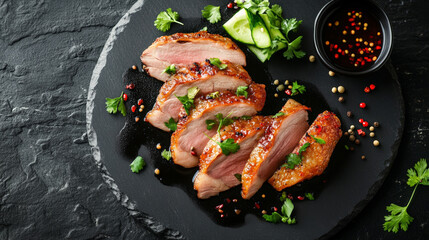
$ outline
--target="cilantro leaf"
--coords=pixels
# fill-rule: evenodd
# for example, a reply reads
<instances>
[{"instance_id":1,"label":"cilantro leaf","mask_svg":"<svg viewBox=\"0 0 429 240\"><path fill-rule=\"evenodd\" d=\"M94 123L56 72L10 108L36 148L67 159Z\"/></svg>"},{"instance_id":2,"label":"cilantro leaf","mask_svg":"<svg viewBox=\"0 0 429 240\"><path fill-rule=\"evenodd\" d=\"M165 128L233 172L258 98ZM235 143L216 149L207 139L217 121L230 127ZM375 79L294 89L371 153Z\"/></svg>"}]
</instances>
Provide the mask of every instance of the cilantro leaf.
<instances>
[{"instance_id":1,"label":"cilantro leaf","mask_svg":"<svg viewBox=\"0 0 429 240\"><path fill-rule=\"evenodd\" d=\"M282 112L279 112L277 113L276 114L272 116L272 118L276 118L280 116L284 116L286 114Z\"/></svg>"},{"instance_id":2,"label":"cilantro leaf","mask_svg":"<svg viewBox=\"0 0 429 240\"><path fill-rule=\"evenodd\" d=\"M311 143L307 142L301 146L299 150L299 153L297 154L301 155L302 153L302 152L306 151L306 149L311 145L309 144Z\"/></svg>"},{"instance_id":3,"label":"cilantro leaf","mask_svg":"<svg viewBox=\"0 0 429 240\"><path fill-rule=\"evenodd\" d=\"M273 212L271 215L265 214L262 216L267 222L275 223L279 223L282 219L283 218L282 215L281 215L277 212Z\"/></svg>"},{"instance_id":4,"label":"cilantro leaf","mask_svg":"<svg viewBox=\"0 0 429 240\"><path fill-rule=\"evenodd\" d=\"M220 131L222 127L227 126L233 123L234 121L233 119L229 118L229 116L230 114L224 118L223 119L223 114L221 113L216 114L215 116L218 120L219 121L219 125L217 131L220 135Z\"/></svg>"},{"instance_id":5,"label":"cilantro leaf","mask_svg":"<svg viewBox=\"0 0 429 240\"><path fill-rule=\"evenodd\" d=\"M283 215L288 217L289 219L294 208L294 206L292 202L288 197L285 202L284 202L282 206L281 211Z\"/></svg>"},{"instance_id":6,"label":"cilantro leaf","mask_svg":"<svg viewBox=\"0 0 429 240\"><path fill-rule=\"evenodd\" d=\"M281 16L282 14L282 8L281 6L277 4L273 4L271 8L271 9L276 15Z\"/></svg>"},{"instance_id":7,"label":"cilantro leaf","mask_svg":"<svg viewBox=\"0 0 429 240\"><path fill-rule=\"evenodd\" d=\"M235 178L236 177L239 182L243 181L242 180L242 175L240 174L234 174Z\"/></svg>"},{"instance_id":8,"label":"cilantro leaf","mask_svg":"<svg viewBox=\"0 0 429 240\"><path fill-rule=\"evenodd\" d=\"M123 99L123 92L122 92L120 97L115 98L111 99L112 98L106 98L106 111L112 114L116 114L118 110L120 111L123 116L126 116L126 108L125 103Z\"/></svg>"},{"instance_id":9,"label":"cilantro leaf","mask_svg":"<svg viewBox=\"0 0 429 240\"><path fill-rule=\"evenodd\" d=\"M410 204L419 185L429 185L429 171L426 160L422 158L420 161L415 164L414 169L408 169L407 174L408 178L407 183L410 187L414 187L412 194L406 206L402 207L392 203L385 209L391 214L384 217L385 221L383 228L385 231L397 233L400 227L403 231L407 231L409 224L413 221L413 217L412 217L407 213L407 209Z\"/></svg>"},{"instance_id":10,"label":"cilantro leaf","mask_svg":"<svg viewBox=\"0 0 429 240\"><path fill-rule=\"evenodd\" d=\"M164 149L161 154L161 156L165 159L169 161L171 158L171 152L166 150L167 149Z\"/></svg>"},{"instance_id":11,"label":"cilantro leaf","mask_svg":"<svg viewBox=\"0 0 429 240\"><path fill-rule=\"evenodd\" d=\"M194 100L192 99L188 99L190 98L186 95L182 96L176 96L176 97L182 104L185 110L188 115L190 114L190 110L194 107Z\"/></svg>"},{"instance_id":12,"label":"cilantro leaf","mask_svg":"<svg viewBox=\"0 0 429 240\"><path fill-rule=\"evenodd\" d=\"M286 163L281 166L282 167L286 167L290 169L294 169L296 165L299 165L302 161L301 156L297 154L293 153L290 153L287 157Z\"/></svg>"},{"instance_id":13,"label":"cilantro leaf","mask_svg":"<svg viewBox=\"0 0 429 240\"><path fill-rule=\"evenodd\" d=\"M213 126L217 123L216 122L215 120L211 120L209 119L205 121L207 130L212 130Z\"/></svg>"},{"instance_id":14,"label":"cilantro leaf","mask_svg":"<svg viewBox=\"0 0 429 240\"><path fill-rule=\"evenodd\" d=\"M416 185L416 184L429 185L429 169L427 168L427 164L426 159L421 158L420 161L415 164L414 169L408 169L408 173L407 175L409 178L407 182L408 185L412 187Z\"/></svg>"},{"instance_id":15,"label":"cilantro leaf","mask_svg":"<svg viewBox=\"0 0 429 240\"><path fill-rule=\"evenodd\" d=\"M199 90L199 88L197 87L192 87L187 90L187 95L181 96L177 96L175 95L178 100L182 103L185 110L188 115L190 114L190 110L194 107L194 99L197 94L198 94Z\"/></svg>"},{"instance_id":16,"label":"cilantro leaf","mask_svg":"<svg viewBox=\"0 0 429 240\"><path fill-rule=\"evenodd\" d=\"M175 74L176 72L176 68L174 64L172 64L170 65L164 69L162 73L166 73L170 75Z\"/></svg>"},{"instance_id":17,"label":"cilantro leaf","mask_svg":"<svg viewBox=\"0 0 429 240\"><path fill-rule=\"evenodd\" d=\"M298 29L302 22L302 20L297 21L296 18L293 18L289 19L284 19L281 24L281 29L285 35L288 40L288 35L290 31L297 32Z\"/></svg>"},{"instance_id":18,"label":"cilantro leaf","mask_svg":"<svg viewBox=\"0 0 429 240\"><path fill-rule=\"evenodd\" d=\"M198 31L208 31L207 26L204 26L203 28Z\"/></svg>"},{"instance_id":19,"label":"cilantro leaf","mask_svg":"<svg viewBox=\"0 0 429 240\"><path fill-rule=\"evenodd\" d=\"M195 86L196 87L192 87L187 90L187 95L189 99L194 99L200 90L199 88Z\"/></svg>"},{"instance_id":20,"label":"cilantro leaf","mask_svg":"<svg viewBox=\"0 0 429 240\"><path fill-rule=\"evenodd\" d=\"M313 193L305 193L305 197L310 200L312 201L315 200Z\"/></svg>"},{"instance_id":21,"label":"cilantro leaf","mask_svg":"<svg viewBox=\"0 0 429 240\"><path fill-rule=\"evenodd\" d=\"M130 164L131 171L135 173L139 173L139 171L141 171L146 164L142 157L141 156L137 156L134 161Z\"/></svg>"},{"instance_id":22,"label":"cilantro leaf","mask_svg":"<svg viewBox=\"0 0 429 240\"><path fill-rule=\"evenodd\" d=\"M171 130L172 132L173 130L173 132L177 130L177 124L173 118L170 118L168 122L164 122L165 126Z\"/></svg>"},{"instance_id":23,"label":"cilantro leaf","mask_svg":"<svg viewBox=\"0 0 429 240\"><path fill-rule=\"evenodd\" d=\"M239 96L244 96L246 98L248 97L248 93L247 91L248 87L246 86L239 86L236 91L236 95Z\"/></svg>"},{"instance_id":24,"label":"cilantro leaf","mask_svg":"<svg viewBox=\"0 0 429 240\"><path fill-rule=\"evenodd\" d=\"M229 138L224 141L217 144L219 145L221 149L223 154L227 156L231 154L231 153L235 153L240 149L240 145L239 144L234 142L234 139L230 138Z\"/></svg>"},{"instance_id":25,"label":"cilantro leaf","mask_svg":"<svg viewBox=\"0 0 429 240\"><path fill-rule=\"evenodd\" d=\"M169 30L171 26L171 23L177 23L181 25L183 25L184 24L178 21L179 17L179 13L175 12L171 10L173 9L169 8L165 11L163 11L159 13L154 23L154 26L159 30L163 32L165 32Z\"/></svg>"},{"instance_id":26,"label":"cilantro leaf","mask_svg":"<svg viewBox=\"0 0 429 240\"><path fill-rule=\"evenodd\" d=\"M287 58L289 60L295 57L300 58L301 58L306 55L305 54L304 52L299 50L301 48L301 44L302 36L299 36L293 41L289 43L288 42L288 47L286 51L283 54L283 56Z\"/></svg>"},{"instance_id":27,"label":"cilantro leaf","mask_svg":"<svg viewBox=\"0 0 429 240\"><path fill-rule=\"evenodd\" d=\"M284 202L285 201L287 197L286 192L282 192L282 194L279 199L280 201Z\"/></svg>"},{"instance_id":28,"label":"cilantro leaf","mask_svg":"<svg viewBox=\"0 0 429 240\"><path fill-rule=\"evenodd\" d=\"M248 120L252 119L252 117L250 116L243 115L245 116L241 116L240 119L244 120Z\"/></svg>"},{"instance_id":29,"label":"cilantro leaf","mask_svg":"<svg viewBox=\"0 0 429 240\"><path fill-rule=\"evenodd\" d=\"M211 58L209 59L210 63L211 64L217 67L221 70L223 70L227 68L227 64L223 64L219 58Z\"/></svg>"},{"instance_id":30,"label":"cilantro leaf","mask_svg":"<svg viewBox=\"0 0 429 240\"><path fill-rule=\"evenodd\" d=\"M307 91L306 90L306 89L304 85L302 85L298 84L295 80L295 82L293 82L292 86L291 95L293 96L298 94L298 93L302 94Z\"/></svg>"},{"instance_id":31,"label":"cilantro leaf","mask_svg":"<svg viewBox=\"0 0 429 240\"><path fill-rule=\"evenodd\" d=\"M211 23L213 24L219 22L221 19L220 8L219 6L207 5L202 12L202 16L206 19Z\"/></svg>"},{"instance_id":32,"label":"cilantro leaf","mask_svg":"<svg viewBox=\"0 0 429 240\"><path fill-rule=\"evenodd\" d=\"M281 209L281 214L277 212L273 212L271 215L265 214L262 216L266 221L274 223L279 223L280 221L284 223L293 224L297 223L296 222L295 218L291 218L291 215L294 208L294 206L292 202L289 198L285 198L286 202L285 200L284 202Z\"/></svg>"},{"instance_id":33,"label":"cilantro leaf","mask_svg":"<svg viewBox=\"0 0 429 240\"><path fill-rule=\"evenodd\" d=\"M386 207L386 210L392 214L388 216L383 217L385 218L385 222L383 225L383 227L385 231L397 233L400 226L403 231L407 231L408 227L408 226L414 219L406 211L408 206L402 207L395 204L391 204L391 205Z\"/></svg>"},{"instance_id":34,"label":"cilantro leaf","mask_svg":"<svg viewBox=\"0 0 429 240\"><path fill-rule=\"evenodd\" d=\"M314 135L310 135L316 142L317 143L321 144L325 144L326 142L324 139L315 137Z\"/></svg>"},{"instance_id":35,"label":"cilantro leaf","mask_svg":"<svg viewBox=\"0 0 429 240\"><path fill-rule=\"evenodd\" d=\"M220 95L219 91L215 91L217 92L210 93L209 96L213 99L215 99L219 97Z\"/></svg>"}]
</instances>

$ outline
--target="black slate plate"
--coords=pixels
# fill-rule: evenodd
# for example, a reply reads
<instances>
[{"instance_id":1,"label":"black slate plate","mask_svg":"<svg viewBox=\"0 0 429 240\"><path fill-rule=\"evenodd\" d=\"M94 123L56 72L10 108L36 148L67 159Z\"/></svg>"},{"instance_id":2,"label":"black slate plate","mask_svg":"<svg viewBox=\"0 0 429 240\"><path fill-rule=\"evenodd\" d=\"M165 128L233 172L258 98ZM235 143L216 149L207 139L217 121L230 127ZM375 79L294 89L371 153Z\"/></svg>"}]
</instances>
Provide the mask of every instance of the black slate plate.
<instances>
[{"instance_id":1,"label":"black slate plate","mask_svg":"<svg viewBox=\"0 0 429 240\"><path fill-rule=\"evenodd\" d=\"M114 28L104 48L93 74L89 89L87 109L87 125L90 143L93 148L93 154L106 180L126 207L147 227L167 238L212 239L254 239L271 238L294 239L311 239L329 236L337 231L362 209L380 187L395 157L402 134L404 110L401 91L394 72L389 65L376 73L362 77L328 76L328 71L319 60L311 64L305 59L294 61L286 61L282 56L276 56L267 64L258 63L253 56L248 54L249 65L247 69L254 80L267 85L268 98L263 113L272 114L277 112L286 99L272 97L275 87L271 84L274 79L287 80L297 80L307 86L308 92L296 99L313 108L310 121L319 113L326 109L333 111L341 118L344 129L352 124L359 126L358 120L361 116L369 122L380 121L381 127L376 130L376 138L382 142L379 148L372 147L372 140L368 137L361 138L361 145L353 152L346 151L343 146L348 142L344 139L339 143L326 172L323 176L307 182L302 187L308 187L317 192L315 201L295 201L295 216L298 223L292 226L281 224L270 224L252 214L246 215L243 224L228 226L218 224L212 219L206 203L197 199L190 183L191 171L169 167L160 157L160 151L153 147L158 141L167 148L169 134L143 126L146 130L138 135L137 139L145 143L137 152L149 163L141 174L132 174L129 165L134 156L132 149L123 155L118 134L123 127L125 121L123 117L109 115L105 110L105 98L118 96L124 90L123 73L132 65L140 66L138 55L158 37L164 35L153 26L153 22L159 12L171 7L180 13L185 26L174 25L167 34L184 31L196 31L207 24L210 32L218 32L219 28L200 19L201 9L208 4L220 5L224 19L234 11L226 9L227 1L194 1L194 3L171 1L138 1ZM304 19L300 32L304 35L304 49L310 54L316 55L312 42L313 22L318 11L326 1L317 2L311 1L271 1L283 6L285 16ZM141 73L130 71L126 77L141 79L141 87L144 91L145 104L148 109L161 84L146 77ZM161 168L162 174L166 174L168 169L176 175L183 175L183 179L175 179L180 183L174 184L166 179L160 181L152 174L155 167ZM347 101L340 104L337 100L340 95L331 93L331 87L343 85L348 90L343 95ZM363 89L371 83L376 84L377 90L370 94L364 94ZM368 105L367 109L360 109L358 104L364 100ZM350 109L356 115L352 118L347 118L345 113ZM130 124L123 131L133 129L134 125ZM361 160L361 155L365 155L367 160ZM135 115L129 114L128 118L132 119ZM128 196L135 204L129 203ZM235 195L234 191L225 194ZM266 185L263 190L269 191Z\"/></svg>"}]
</instances>

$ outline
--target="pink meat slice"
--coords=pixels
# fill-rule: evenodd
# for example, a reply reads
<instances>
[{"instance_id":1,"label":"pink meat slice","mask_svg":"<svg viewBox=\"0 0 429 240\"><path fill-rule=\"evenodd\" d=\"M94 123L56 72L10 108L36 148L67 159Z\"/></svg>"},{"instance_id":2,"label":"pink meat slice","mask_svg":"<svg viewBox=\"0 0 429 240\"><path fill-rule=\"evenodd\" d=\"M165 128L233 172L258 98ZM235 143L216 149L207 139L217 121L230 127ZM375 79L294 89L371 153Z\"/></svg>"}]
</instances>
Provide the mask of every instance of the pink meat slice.
<instances>
[{"instance_id":1,"label":"pink meat slice","mask_svg":"<svg viewBox=\"0 0 429 240\"><path fill-rule=\"evenodd\" d=\"M168 80L170 76L163 72L165 68L172 64L179 66L187 66L191 65L195 62L201 62L211 58L218 58L221 60L227 60L233 63L244 66L246 65L246 59L244 54L241 50L231 39L215 34L211 34L206 31L201 31L194 33L178 33L168 36L163 36L156 39L154 43L145 50L140 57L146 71L149 75L162 81Z\"/></svg>"},{"instance_id":2,"label":"pink meat slice","mask_svg":"<svg viewBox=\"0 0 429 240\"><path fill-rule=\"evenodd\" d=\"M272 123L263 137L259 140L258 144L252 152L242 172L242 196L245 200L251 198L259 189L263 184L278 168L288 154L292 152L302 136L309 127L307 122L308 118L308 112L309 108L291 99L290 99L281 110L284 114L273 119Z\"/></svg>"}]
</instances>

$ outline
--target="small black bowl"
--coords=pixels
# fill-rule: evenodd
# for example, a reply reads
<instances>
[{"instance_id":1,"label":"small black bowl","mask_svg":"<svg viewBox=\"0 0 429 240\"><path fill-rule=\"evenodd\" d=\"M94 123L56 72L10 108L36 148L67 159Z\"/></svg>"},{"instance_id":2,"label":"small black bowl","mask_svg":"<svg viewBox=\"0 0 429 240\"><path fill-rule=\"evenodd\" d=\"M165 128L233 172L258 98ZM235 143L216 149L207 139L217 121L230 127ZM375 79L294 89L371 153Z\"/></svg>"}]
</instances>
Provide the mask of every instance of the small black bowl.
<instances>
[{"instance_id":1,"label":"small black bowl","mask_svg":"<svg viewBox=\"0 0 429 240\"><path fill-rule=\"evenodd\" d=\"M323 63L335 72L350 75L360 75L374 72L381 68L388 59L391 53L393 44L392 33L390 22L385 12L374 2L370 0L332 0L323 7L319 12L315 20L314 27L314 42L316 50ZM325 27L330 16L340 9L356 7L370 13L375 19L379 21L383 35L383 41L381 51L376 61L370 67L362 69L350 69L335 64L327 54L324 47L323 28Z\"/></svg>"}]
</instances>

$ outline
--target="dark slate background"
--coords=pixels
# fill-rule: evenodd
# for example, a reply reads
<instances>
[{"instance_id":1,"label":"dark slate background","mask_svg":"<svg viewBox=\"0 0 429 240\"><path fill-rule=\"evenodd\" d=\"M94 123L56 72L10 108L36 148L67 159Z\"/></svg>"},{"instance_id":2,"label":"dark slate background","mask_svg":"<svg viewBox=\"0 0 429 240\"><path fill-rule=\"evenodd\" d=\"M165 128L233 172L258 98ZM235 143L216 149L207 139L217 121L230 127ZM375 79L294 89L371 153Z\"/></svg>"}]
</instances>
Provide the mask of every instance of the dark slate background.
<instances>
[{"instance_id":1,"label":"dark slate background","mask_svg":"<svg viewBox=\"0 0 429 240\"><path fill-rule=\"evenodd\" d=\"M85 113L87 90L93 69L111 29L135 1L91 0L71 0L67 1L45 0L0 0L0 239L105 239L161 239L162 235L151 232L137 222L121 204L102 178L93 160L86 136ZM382 228L385 206L392 202L405 206L412 191L406 184L406 170L422 157L429 158L428 144L429 140L429 16L429 3L424 0L377 0L387 12L392 22L395 42L391 60L398 74L403 91L406 108L405 130L398 156L384 185L367 207L346 227L337 234L333 239L429 239L429 187L419 187L408 211L415 219L408 231L395 234L383 232Z\"/></svg>"}]
</instances>

